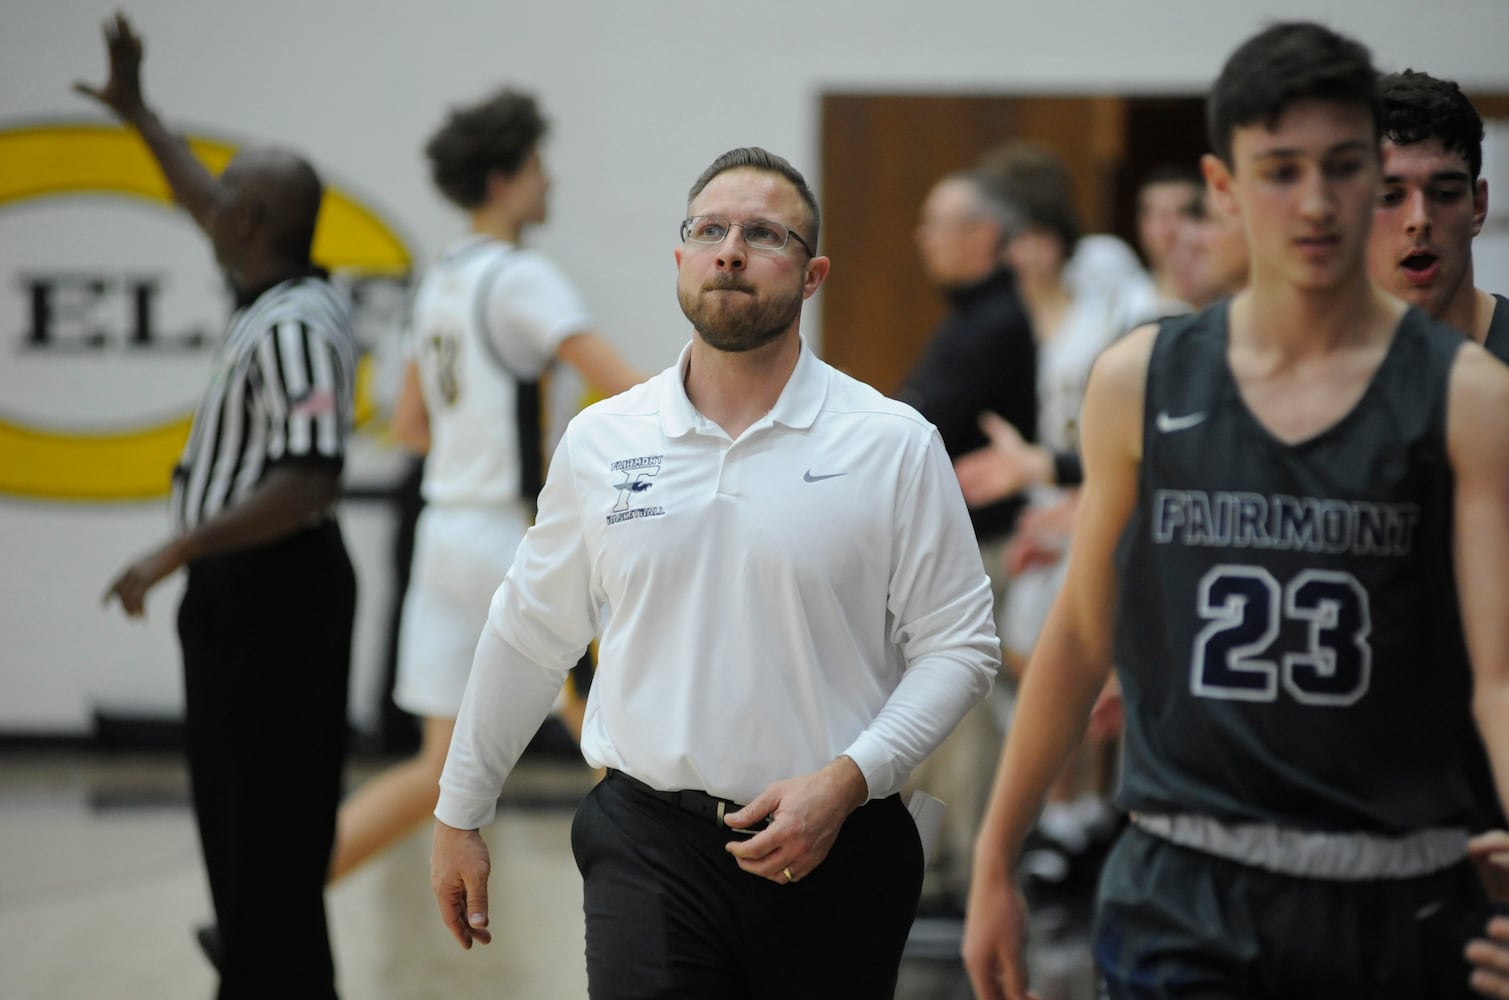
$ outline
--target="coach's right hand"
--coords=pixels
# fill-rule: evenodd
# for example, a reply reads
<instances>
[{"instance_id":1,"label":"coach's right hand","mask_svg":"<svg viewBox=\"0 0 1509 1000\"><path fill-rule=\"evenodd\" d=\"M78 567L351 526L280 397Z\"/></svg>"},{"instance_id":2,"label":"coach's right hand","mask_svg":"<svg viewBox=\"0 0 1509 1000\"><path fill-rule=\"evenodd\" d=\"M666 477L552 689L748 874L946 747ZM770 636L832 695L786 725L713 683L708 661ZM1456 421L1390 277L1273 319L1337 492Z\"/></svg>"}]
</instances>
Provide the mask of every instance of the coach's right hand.
<instances>
[{"instance_id":1,"label":"coach's right hand","mask_svg":"<svg viewBox=\"0 0 1509 1000\"><path fill-rule=\"evenodd\" d=\"M431 866L431 883L443 921L464 949L470 949L473 942L488 944L492 938L488 926L487 884L490 873L490 854L478 830L457 829L437 820L434 829Z\"/></svg>"}]
</instances>

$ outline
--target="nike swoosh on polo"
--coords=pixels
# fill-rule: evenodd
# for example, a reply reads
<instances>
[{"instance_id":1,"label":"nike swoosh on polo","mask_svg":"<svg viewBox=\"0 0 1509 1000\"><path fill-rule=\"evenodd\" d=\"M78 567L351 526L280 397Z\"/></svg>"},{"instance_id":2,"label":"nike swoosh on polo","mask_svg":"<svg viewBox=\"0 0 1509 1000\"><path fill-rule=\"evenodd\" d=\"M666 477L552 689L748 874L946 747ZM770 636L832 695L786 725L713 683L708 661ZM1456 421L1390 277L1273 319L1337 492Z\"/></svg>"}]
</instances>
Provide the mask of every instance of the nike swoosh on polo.
<instances>
[{"instance_id":1,"label":"nike swoosh on polo","mask_svg":"<svg viewBox=\"0 0 1509 1000\"><path fill-rule=\"evenodd\" d=\"M814 475L810 468L804 473L803 478L805 482L812 483L821 481L846 475L848 473L840 473L820 475Z\"/></svg>"},{"instance_id":2,"label":"nike swoosh on polo","mask_svg":"<svg viewBox=\"0 0 1509 1000\"><path fill-rule=\"evenodd\" d=\"M1202 411L1180 416L1172 416L1165 411L1160 411L1156 416L1155 421L1157 429L1164 433L1171 433L1192 428L1205 420L1207 414Z\"/></svg>"}]
</instances>

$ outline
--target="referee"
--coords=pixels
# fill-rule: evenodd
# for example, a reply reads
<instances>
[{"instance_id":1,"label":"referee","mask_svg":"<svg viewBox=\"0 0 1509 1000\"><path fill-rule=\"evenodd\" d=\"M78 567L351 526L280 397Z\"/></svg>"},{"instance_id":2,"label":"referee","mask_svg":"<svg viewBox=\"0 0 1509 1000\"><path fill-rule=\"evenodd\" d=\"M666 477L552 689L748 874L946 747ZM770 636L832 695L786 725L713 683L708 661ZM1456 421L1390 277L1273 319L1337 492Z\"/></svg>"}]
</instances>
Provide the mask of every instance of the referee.
<instances>
[{"instance_id":1,"label":"referee","mask_svg":"<svg viewBox=\"0 0 1509 1000\"><path fill-rule=\"evenodd\" d=\"M290 970L298 970L298 997L336 997L323 897L342 777L349 659L355 596L354 575L333 512L351 420L355 359L348 301L310 261L309 253L323 188L307 162L283 150L240 152L218 178L211 176L144 103L138 79L142 45L125 18L118 15L105 29L111 76L100 89L81 84L75 89L101 102L141 135L179 201L207 233L238 302L172 486L173 539L128 566L108 590L129 616L140 616L148 589L183 566L189 581L177 618L185 671L187 750L193 800L218 927L218 947L207 947L220 970L219 998L266 997L290 991Z\"/></svg>"}]
</instances>

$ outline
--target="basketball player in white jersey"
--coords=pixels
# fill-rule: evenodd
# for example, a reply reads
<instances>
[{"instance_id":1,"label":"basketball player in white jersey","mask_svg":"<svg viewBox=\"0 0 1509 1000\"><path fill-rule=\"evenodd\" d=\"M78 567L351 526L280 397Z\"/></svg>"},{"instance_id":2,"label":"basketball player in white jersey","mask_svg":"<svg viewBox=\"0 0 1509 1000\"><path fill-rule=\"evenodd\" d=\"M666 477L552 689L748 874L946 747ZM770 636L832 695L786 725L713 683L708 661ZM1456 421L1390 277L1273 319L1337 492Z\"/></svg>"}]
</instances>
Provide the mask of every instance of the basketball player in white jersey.
<instances>
[{"instance_id":1,"label":"basketball player in white jersey","mask_svg":"<svg viewBox=\"0 0 1509 1000\"><path fill-rule=\"evenodd\" d=\"M557 361L567 364L601 395L615 395L643 378L595 331L580 295L554 262L519 245L523 229L545 220L548 183L538 148L547 127L532 96L508 89L453 111L425 148L440 193L470 216L469 234L444 252L419 285L414 301L405 377L393 423L400 443L426 456L422 487L424 500L400 631L395 703L423 720L421 748L415 757L364 783L342 806L330 875L333 882L416 827L435 809L440 773L488 605L533 517L536 495L543 478L543 385ZM579 732L581 698L557 703L569 728Z\"/></svg>"}]
</instances>

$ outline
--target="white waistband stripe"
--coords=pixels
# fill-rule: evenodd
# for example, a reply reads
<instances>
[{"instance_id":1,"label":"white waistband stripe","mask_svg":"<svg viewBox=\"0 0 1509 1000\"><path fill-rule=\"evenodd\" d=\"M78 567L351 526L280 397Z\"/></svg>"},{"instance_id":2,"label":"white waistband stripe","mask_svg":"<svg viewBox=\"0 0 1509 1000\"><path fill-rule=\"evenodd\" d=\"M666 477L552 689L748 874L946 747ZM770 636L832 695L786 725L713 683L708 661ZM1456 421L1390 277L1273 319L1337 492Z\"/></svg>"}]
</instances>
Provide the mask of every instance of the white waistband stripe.
<instances>
[{"instance_id":1,"label":"white waistband stripe","mask_svg":"<svg viewBox=\"0 0 1509 1000\"><path fill-rule=\"evenodd\" d=\"M1229 824L1206 815L1132 813L1131 822L1144 831L1181 846L1281 874L1299 877L1348 881L1413 878L1444 869L1461 861L1466 855L1468 831L1457 828L1432 828L1397 837L1360 832L1329 832L1292 829L1269 824Z\"/></svg>"}]
</instances>

